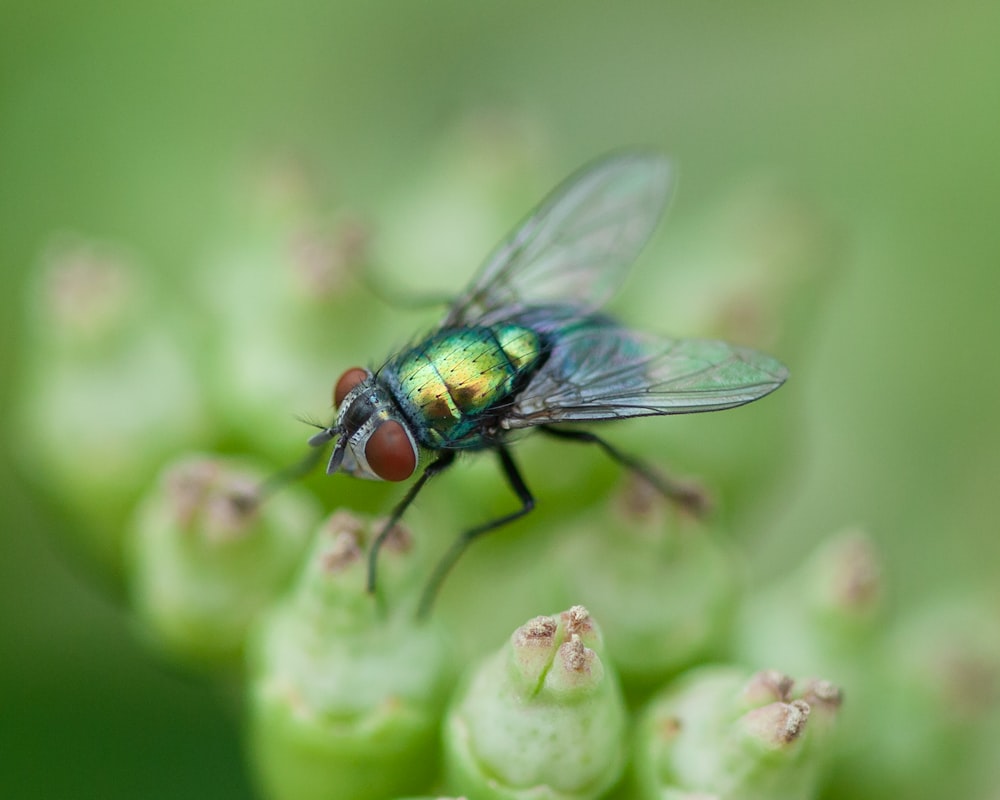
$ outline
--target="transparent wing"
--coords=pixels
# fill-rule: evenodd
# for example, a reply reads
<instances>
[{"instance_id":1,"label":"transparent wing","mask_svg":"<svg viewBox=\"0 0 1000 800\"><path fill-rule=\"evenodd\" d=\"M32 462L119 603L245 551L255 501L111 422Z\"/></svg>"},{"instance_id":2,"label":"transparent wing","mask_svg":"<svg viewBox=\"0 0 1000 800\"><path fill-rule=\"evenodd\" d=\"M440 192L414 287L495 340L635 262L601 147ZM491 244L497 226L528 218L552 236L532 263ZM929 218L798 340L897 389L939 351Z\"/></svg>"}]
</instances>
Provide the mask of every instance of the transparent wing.
<instances>
[{"instance_id":1,"label":"transparent wing","mask_svg":"<svg viewBox=\"0 0 1000 800\"><path fill-rule=\"evenodd\" d=\"M506 417L509 428L521 428L553 422L603 420L649 415L690 413L725 409L751 402L777 389L787 379L787 370L779 361L756 351L717 341L657 338L630 331L608 320L579 325L578 329L559 337L547 362L516 400Z\"/></svg>"},{"instance_id":2,"label":"transparent wing","mask_svg":"<svg viewBox=\"0 0 1000 800\"><path fill-rule=\"evenodd\" d=\"M591 311L606 302L620 285L627 270L652 233L665 208L670 194L672 169L668 161L657 154L634 152L606 157L567 180L497 247L466 291L452 306L442 325L488 324L520 307L555 303L572 304Z\"/></svg>"}]
</instances>

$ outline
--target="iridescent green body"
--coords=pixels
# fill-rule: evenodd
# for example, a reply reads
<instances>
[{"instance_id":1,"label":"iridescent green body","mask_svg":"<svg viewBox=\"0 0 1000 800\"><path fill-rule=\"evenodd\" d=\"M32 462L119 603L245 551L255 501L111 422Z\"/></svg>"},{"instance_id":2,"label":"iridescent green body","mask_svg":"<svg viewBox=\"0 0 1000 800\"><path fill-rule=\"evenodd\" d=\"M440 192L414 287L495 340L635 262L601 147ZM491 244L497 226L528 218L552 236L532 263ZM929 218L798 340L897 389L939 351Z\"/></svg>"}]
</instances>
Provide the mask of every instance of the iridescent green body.
<instances>
[{"instance_id":1,"label":"iridescent green body","mask_svg":"<svg viewBox=\"0 0 1000 800\"><path fill-rule=\"evenodd\" d=\"M384 385L395 399L422 445L431 449L450 448L476 449L490 444L485 432L500 406L523 388L544 360L543 336L532 329L511 323L442 329L416 346L397 355L378 372L377 381Z\"/></svg>"},{"instance_id":2,"label":"iridescent green body","mask_svg":"<svg viewBox=\"0 0 1000 800\"><path fill-rule=\"evenodd\" d=\"M653 231L670 195L672 168L662 157L647 153L623 153L604 158L562 185L490 253L477 275L456 298L433 333L393 356L377 370L354 367L345 371L333 387L337 418L308 440L316 448L336 440L327 465L327 473L341 472L372 480L404 481L417 476L369 547L367 590L375 593L378 550L429 480L449 468L462 450L493 450L520 507L465 531L445 553L435 569L420 604L420 615L426 614L445 575L472 540L528 514L536 501L516 464L508 438L533 428L569 441L593 443L669 497L697 512L699 499L589 431L574 429L574 423L718 410L746 404L778 388L788 375L784 365L755 351L719 342L662 338L633 331L600 311L624 279L628 268Z\"/></svg>"}]
</instances>

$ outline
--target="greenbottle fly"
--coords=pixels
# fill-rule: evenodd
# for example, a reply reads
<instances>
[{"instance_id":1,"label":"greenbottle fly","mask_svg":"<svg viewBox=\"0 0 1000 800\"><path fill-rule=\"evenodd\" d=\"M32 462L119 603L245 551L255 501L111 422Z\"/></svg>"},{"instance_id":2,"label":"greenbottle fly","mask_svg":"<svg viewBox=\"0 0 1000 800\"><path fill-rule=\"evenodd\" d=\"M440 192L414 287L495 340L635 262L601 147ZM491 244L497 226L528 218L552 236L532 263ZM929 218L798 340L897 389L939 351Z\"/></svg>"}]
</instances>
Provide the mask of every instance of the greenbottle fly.
<instances>
[{"instance_id":1,"label":"greenbottle fly","mask_svg":"<svg viewBox=\"0 0 1000 800\"><path fill-rule=\"evenodd\" d=\"M421 472L372 544L368 565L368 589L374 592L378 551L393 525L401 518L429 479L445 471L461 452L492 450L521 507L463 532L436 566L421 600L421 613L427 612L445 575L472 540L529 513L536 503L511 454L510 438L529 428L567 440L597 444L613 459L638 472L669 496L676 490L639 460L628 456L592 432L565 425L636 417L721 410L747 404L777 389L787 378L787 368L766 354L718 341L665 338L632 331L602 311L663 215L673 182L670 162L656 154L632 152L605 157L568 179L500 243L433 333L390 357L377 369L354 367L343 373L335 385L336 420L308 441L315 448L337 439L326 469L368 479L404 481Z\"/></svg>"}]
</instances>

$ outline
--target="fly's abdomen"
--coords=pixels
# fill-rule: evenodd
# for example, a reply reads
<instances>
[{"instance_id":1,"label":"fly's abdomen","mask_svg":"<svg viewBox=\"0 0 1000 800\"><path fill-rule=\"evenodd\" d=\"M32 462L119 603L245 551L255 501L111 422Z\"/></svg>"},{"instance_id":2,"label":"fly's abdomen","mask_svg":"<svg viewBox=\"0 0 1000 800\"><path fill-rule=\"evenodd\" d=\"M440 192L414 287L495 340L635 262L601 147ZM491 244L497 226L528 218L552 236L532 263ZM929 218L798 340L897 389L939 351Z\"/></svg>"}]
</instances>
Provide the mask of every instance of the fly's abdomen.
<instances>
[{"instance_id":1,"label":"fly's abdomen","mask_svg":"<svg viewBox=\"0 0 1000 800\"><path fill-rule=\"evenodd\" d=\"M380 376L387 382L423 444L432 448L451 447L474 447L484 444L480 434L484 417L495 411L498 405L521 388L540 363L542 348L541 336L531 329L511 324L504 325L446 329L440 331L416 347L397 356L381 371Z\"/></svg>"}]
</instances>

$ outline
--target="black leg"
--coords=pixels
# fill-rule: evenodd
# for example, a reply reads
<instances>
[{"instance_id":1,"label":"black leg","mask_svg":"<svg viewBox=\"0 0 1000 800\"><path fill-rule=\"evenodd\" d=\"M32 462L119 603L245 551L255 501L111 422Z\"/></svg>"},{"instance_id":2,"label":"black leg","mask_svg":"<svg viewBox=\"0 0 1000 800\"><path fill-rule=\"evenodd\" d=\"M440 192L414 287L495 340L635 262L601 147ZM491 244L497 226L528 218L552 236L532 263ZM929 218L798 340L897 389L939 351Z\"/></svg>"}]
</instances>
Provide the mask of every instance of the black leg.
<instances>
[{"instance_id":1,"label":"black leg","mask_svg":"<svg viewBox=\"0 0 1000 800\"><path fill-rule=\"evenodd\" d=\"M624 453L600 437L588 431L559 428L545 425L539 428L550 436L572 441L594 444L598 446L611 458L623 466L640 476L666 497L696 515L704 515L709 509L709 500L700 487L688 485L663 475L641 460Z\"/></svg>"},{"instance_id":2,"label":"black leg","mask_svg":"<svg viewBox=\"0 0 1000 800\"><path fill-rule=\"evenodd\" d=\"M248 511L259 506L272 495L286 486L300 479L312 471L318 464L323 454L322 445L329 441L332 437L331 429L324 429L322 433L313 437L309 441L312 448L299 462L273 473L258 485L254 493L238 499L242 508Z\"/></svg>"},{"instance_id":3,"label":"black leg","mask_svg":"<svg viewBox=\"0 0 1000 800\"><path fill-rule=\"evenodd\" d=\"M428 480L441 472L453 463L455 456L455 452L446 450L434 461L429 464L401 501L394 508L389 519L380 532L372 542L368 559L367 592L375 593L377 572L377 557L381 548L393 527L397 524L422 488Z\"/></svg>"},{"instance_id":4,"label":"black leg","mask_svg":"<svg viewBox=\"0 0 1000 800\"><path fill-rule=\"evenodd\" d=\"M318 464L324 453L323 449L317 446L309 451L300 461L271 475L261 483L258 489L258 502L261 502L285 486L298 480L311 472Z\"/></svg>"},{"instance_id":5,"label":"black leg","mask_svg":"<svg viewBox=\"0 0 1000 800\"><path fill-rule=\"evenodd\" d=\"M529 513L534 507L535 501L518 470L507 448L501 444L497 444L496 450L506 477L510 486L523 505L520 509L466 531L460 535L446 552L436 566L423 592L418 611L418 616L423 619L428 615L443 581L458 559L473 540L482 535L505 525Z\"/></svg>"}]
</instances>

